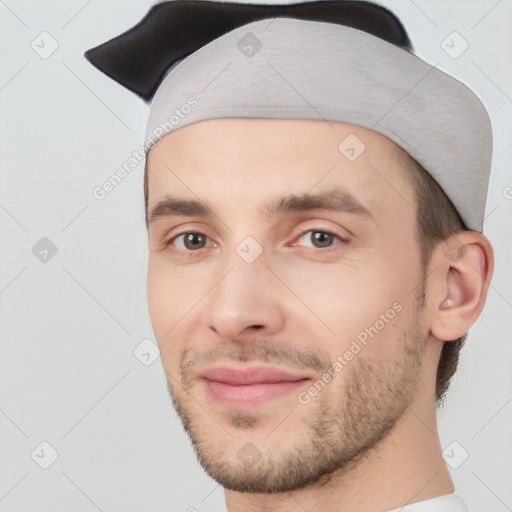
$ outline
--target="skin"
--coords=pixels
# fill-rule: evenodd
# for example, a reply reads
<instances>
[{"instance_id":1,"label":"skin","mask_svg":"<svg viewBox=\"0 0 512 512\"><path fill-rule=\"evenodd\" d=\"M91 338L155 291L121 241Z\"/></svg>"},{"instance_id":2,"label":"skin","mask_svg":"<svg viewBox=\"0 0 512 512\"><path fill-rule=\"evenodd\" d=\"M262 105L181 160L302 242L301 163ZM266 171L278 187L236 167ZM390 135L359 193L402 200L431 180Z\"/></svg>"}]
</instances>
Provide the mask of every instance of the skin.
<instances>
[{"instance_id":1,"label":"skin","mask_svg":"<svg viewBox=\"0 0 512 512\"><path fill-rule=\"evenodd\" d=\"M213 212L212 218L179 215L158 217L150 224L147 292L150 315L173 402L205 470L225 487L228 512L254 511L329 510L381 512L452 492L455 488L442 458L436 422L435 378L442 342L464 335L483 309L493 265L492 249L483 234L466 231L457 234L457 241L468 248L457 262L447 259L440 244L434 251L425 280L415 237L415 193L402 162L402 149L377 132L342 123L300 120L216 119L190 124L167 135L149 151L149 212L168 194L201 201ZM204 368L222 362L239 366L261 364L276 366L309 377L302 388L255 407L233 407L210 400L201 377ZM350 192L371 213L372 219L349 212L320 209L269 216L262 213L263 204L282 195L326 192L338 187ZM297 399L299 391L307 392L332 364L349 349L356 337L396 304L401 307L351 360L306 404ZM355 161L349 161L337 147L349 134L356 135L366 147ZM236 248L250 235L263 250L251 264L244 260ZM319 247L312 234L326 230L336 235ZM204 234L192 247L184 244L184 232ZM249 463L241 454L253 454Z\"/></svg>"}]
</instances>

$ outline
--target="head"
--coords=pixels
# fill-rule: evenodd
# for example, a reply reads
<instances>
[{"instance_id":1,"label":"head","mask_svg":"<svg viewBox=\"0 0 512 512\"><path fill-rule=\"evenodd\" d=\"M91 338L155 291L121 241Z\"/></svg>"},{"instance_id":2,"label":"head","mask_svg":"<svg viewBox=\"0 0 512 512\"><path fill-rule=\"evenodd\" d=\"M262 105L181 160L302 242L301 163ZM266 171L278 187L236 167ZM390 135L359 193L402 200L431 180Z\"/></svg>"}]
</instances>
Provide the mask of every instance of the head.
<instances>
[{"instance_id":1,"label":"head","mask_svg":"<svg viewBox=\"0 0 512 512\"><path fill-rule=\"evenodd\" d=\"M275 492L295 489L317 481L334 472L348 469L377 446L403 418L409 407L427 408L441 402L457 365L458 353L468 330L482 310L492 269L492 250L482 233L465 230L461 219L435 181L395 143L373 131L353 125L306 120L214 119L188 125L165 136L148 152L145 187L149 239L148 294L149 311L173 401L205 469L225 487L245 492ZM207 378L212 367L275 366L296 376L296 380L273 398L229 399ZM359 138L365 150L349 161L338 147L349 136Z\"/></svg>"}]
</instances>

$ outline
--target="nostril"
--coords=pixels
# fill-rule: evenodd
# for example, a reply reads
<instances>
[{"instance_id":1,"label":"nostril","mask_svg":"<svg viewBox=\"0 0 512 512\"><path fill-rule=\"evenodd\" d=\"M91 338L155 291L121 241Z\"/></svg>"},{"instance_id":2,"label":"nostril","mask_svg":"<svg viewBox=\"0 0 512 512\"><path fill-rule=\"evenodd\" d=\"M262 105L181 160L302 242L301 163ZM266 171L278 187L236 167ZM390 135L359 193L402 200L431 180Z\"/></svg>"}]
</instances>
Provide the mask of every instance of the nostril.
<instances>
[{"instance_id":1,"label":"nostril","mask_svg":"<svg viewBox=\"0 0 512 512\"><path fill-rule=\"evenodd\" d=\"M263 328L263 325L252 325L251 327L256 329L260 329Z\"/></svg>"}]
</instances>

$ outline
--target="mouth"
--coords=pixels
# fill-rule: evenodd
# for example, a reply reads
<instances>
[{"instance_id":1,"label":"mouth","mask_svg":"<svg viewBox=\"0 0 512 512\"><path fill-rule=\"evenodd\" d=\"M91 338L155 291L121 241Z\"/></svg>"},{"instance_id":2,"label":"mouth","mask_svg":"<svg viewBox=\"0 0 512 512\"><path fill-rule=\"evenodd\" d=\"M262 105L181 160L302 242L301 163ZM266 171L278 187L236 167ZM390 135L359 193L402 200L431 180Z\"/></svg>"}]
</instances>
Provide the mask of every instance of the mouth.
<instances>
[{"instance_id":1,"label":"mouth","mask_svg":"<svg viewBox=\"0 0 512 512\"><path fill-rule=\"evenodd\" d=\"M251 367L218 366L206 369L201 376L207 395L215 402L230 408L235 407L239 408L254 407L285 396L297 391L311 381L312 377L302 374L296 374L280 368L264 366Z\"/></svg>"}]
</instances>

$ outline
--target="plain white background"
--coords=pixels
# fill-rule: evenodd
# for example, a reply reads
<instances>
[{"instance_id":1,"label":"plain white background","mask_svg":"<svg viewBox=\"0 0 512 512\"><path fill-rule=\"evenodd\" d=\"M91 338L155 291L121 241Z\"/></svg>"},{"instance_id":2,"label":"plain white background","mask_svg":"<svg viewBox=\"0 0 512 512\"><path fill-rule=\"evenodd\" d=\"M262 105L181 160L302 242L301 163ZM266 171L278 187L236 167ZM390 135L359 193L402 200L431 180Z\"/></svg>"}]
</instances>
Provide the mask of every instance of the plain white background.
<instances>
[{"instance_id":1,"label":"plain white background","mask_svg":"<svg viewBox=\"0 0 512 512\"><path fill-rule=\"evenodd\" d=\"M148 244L143 221L143 163L136 167L102 202L93 197L92 190L107 180L143 143L148 106L91 66L83 56L84 51L123 32L139 21L153 3L149 1L54 0L42 3L25 0L0 0L0 131L0 227L1 231L0 304L0 512L98 511L212 511L223 504L223 489L202 472L171 405L159 357L147 367L133 353L144 339L154 340L147 310L145 285ZM471 331L445 407L439 414L440 441L460 466L451 471L457 489L473 511L512 511L512 375L512 279L510 275L512 220L512 68L512 1L389 0L381 2L400 15L420 56L464 81L479 95L490 113L495 136L493 162L484 231L495 247L496 269L483 314ZM448 55L441 45L456 30L469 46L457 59ZM48 249L45 263L35 254Z\"/></svg>"}]
</instances>

